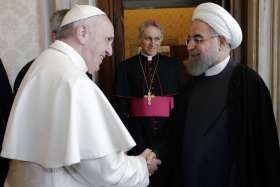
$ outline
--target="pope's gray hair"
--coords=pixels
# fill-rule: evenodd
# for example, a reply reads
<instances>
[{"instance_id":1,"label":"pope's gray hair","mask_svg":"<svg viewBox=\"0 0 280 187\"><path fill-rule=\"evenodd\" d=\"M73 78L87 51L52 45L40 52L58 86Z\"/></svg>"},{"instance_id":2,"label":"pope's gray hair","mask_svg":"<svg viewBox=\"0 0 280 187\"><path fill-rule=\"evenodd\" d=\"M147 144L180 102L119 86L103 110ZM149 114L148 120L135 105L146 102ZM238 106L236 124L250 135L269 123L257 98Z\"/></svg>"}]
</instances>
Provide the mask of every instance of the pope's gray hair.
<instances>
[{"instance_id":1,"label":"pope's gray hair","mask_svg":"<svg viewBox=\"0 0 280 187\"><path fill-rule=\"evenodd\" d=\"M61 23L64 17L69 10L70 9L60 9L62 10L55 11L50 18L50 31L56 33L57 33L60 28Z\"/></svg>"}]
</instances>

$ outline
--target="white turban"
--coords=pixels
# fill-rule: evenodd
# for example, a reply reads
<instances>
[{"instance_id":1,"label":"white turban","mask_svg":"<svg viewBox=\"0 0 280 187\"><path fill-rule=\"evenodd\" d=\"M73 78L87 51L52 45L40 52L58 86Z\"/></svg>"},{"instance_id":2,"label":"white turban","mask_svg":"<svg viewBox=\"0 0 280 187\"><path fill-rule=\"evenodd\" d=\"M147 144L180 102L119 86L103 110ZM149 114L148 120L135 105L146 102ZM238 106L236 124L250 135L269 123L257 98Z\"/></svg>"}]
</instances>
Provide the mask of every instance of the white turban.
<instances>
[{"instance_id":1,"label":"white turban","mask_svg":"<svg viewBox=\"0 0 280 187\"><path fill-rule=\"evenodd\" d=\"M69 10L63 19L61 25L60 25L61 27L74 22L84 19L94 16L101 15L105 15L105 13L101 10L100 9L93 6L87 5L75 5L74 7Z\"/></svg>"},{"instance_id":2,"label":"white turban","mask_svg":"<svg viewBox=\"0 0 280 187\"><path fill-rule=\"evenodd\" d=\"M222 7L216 4L212 3L204 3L197 6L197 7L194 11L193 15L192 20L200 20L206 23L212 27L218 34L224 36L226 40L230 45L231 49L233 49L237 48L240 44L242 40L242 31L239 25L236 20L232 17L230 13L228 12Z\"/></svg>"}]
</instances>

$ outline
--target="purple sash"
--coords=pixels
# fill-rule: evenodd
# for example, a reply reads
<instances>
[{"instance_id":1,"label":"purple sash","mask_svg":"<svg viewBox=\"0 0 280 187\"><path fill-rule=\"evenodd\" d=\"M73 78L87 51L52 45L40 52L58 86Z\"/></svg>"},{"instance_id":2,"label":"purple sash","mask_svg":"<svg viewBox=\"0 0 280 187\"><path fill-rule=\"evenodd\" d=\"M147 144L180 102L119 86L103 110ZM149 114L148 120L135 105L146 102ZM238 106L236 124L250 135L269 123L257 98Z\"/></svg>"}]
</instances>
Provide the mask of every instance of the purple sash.
<instances>
[{"instance_id":1,"label":"purple sash","mask_svg":"<svg viewBox=\"0 0 280 187\"><path fill-rule=\"evenodd\" d=\"M174 106L174 102L173 97L170 97L156 96L152 98L151 103L149 106L147 98L133 98L131 99L130 114L133 117L169 117L170 113Z\"/></svg>"}]
</instances>

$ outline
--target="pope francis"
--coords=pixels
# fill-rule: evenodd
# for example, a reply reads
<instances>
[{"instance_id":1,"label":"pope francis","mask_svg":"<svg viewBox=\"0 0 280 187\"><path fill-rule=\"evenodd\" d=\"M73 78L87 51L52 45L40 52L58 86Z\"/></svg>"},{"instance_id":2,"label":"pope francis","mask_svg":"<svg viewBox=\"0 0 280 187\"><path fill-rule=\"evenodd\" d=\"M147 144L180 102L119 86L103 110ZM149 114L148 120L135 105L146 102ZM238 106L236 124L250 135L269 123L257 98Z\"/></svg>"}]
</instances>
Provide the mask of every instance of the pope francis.
<instances>
[{"instance_id":1,"label":"pope francis","mask_svg":"<svg viewBox=\"0 0 280 187\"><path fill-rule=\"evenodd\" d=\"M112 55L112 44L114 37L114 30L112 24L104 12L95 7L87 5L77 5L66 14L62 22L60 31L57 33L61 39L56 41L36 59L28 71L22 83L16 96L6 130L1 156L11 159L9 172L6 181L6 186L15 187L91 187L107 186L122 187L147 186L149 182L149 176L156 170L160 160L156 159L154 153L147 148L140 156L127 156L125 152L135 146L134 141L102 92L86 75L86 71L97 72L104 57Z\"/></svg>"}]
</instances>

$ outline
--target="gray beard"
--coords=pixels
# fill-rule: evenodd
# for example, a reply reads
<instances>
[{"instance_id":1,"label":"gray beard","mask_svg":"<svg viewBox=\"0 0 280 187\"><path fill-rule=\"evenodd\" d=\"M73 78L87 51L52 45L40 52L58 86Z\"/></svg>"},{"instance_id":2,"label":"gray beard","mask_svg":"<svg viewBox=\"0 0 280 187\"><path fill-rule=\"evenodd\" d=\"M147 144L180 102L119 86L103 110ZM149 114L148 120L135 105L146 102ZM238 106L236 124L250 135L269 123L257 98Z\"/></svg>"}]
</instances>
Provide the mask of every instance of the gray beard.
<instances>
[{"instance_id":1,"label":"gray beard","mask_svg":"<svg viewBox=\"0 0 280 187\"><path fill-rule=\"evenodd\" d=\"M194 76L198 76L202 74L208 70L209 68L213 66L213 61L210 57L206 57L197 59L195 59L190 56L187 63L186 64L187 70L190 75Z\"/></svg>"}]
</instances>

